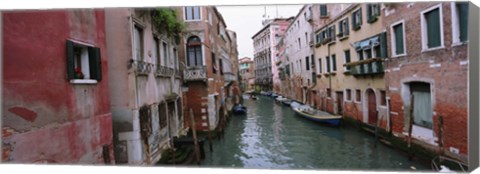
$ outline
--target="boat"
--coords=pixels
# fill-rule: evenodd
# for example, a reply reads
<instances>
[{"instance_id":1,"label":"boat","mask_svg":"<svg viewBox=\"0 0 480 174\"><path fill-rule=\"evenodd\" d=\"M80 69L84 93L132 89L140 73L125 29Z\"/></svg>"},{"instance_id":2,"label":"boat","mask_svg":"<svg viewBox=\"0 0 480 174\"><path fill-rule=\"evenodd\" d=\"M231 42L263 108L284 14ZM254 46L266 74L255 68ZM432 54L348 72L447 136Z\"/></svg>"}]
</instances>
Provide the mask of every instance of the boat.
<instances>
[{"instance_id":1,"label":"boat","mask_svg":"<svg viewBox=\"0 0 480 174\"><path fill-rule=\"evenodd\" d=\"M281 102L286 106L290 106L292 102L292 100L285 98L286 99Z\"/></svg>"},{"instance_id":2,"label":"boat","mask_svg":"<svg viewBox=\"0 0 480 174\"><path fill-rule=\"evenodd\" d=\"M250 96L251 101L252 100L257 100L257 99L256 95L252 94Z\"/></svg>"},{"instance_id":3,"label":"boat","mask_svg":"<svg viewBox=\"0 0 480 174\"><path fill-rule=\"evenodd\" d=\"M278 102L283 102L281 101L285 100L287 99L282 96L277 96L276 98L275 96L275 101Z\"/></svg>"},{"instance_id":4,"label":"boat","mask_svg":"<svg viewBox=\"0 0 480 174\"><path fill-rule=\"evenodd\" d=\"M301 105L297 107L292 107L296 114L301 116L305 118L316 122L325 123L335 126L339 126L342 120L342 116L337 116L326 113L309 107L304 105Z\"/></svg>"},{"instance_id":5,"label":"boat","mask_svg":"<svg viewBox=\"0 0 480 174\"><path fill-rule=\"evenodd\" d=\"M240 104L238 104L234 106L232 110L234 112L232 113L239 114L246 114L247 110L248 109L244 106Z\"/></svg>"}]
</instances>

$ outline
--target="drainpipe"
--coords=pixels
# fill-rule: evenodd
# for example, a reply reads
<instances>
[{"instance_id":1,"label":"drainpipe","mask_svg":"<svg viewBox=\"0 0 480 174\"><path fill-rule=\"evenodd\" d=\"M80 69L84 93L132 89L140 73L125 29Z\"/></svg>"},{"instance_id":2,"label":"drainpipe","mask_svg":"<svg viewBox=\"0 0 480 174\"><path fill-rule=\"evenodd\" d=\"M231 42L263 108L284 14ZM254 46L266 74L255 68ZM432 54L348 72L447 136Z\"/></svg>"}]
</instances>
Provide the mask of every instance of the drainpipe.
<instances>
[{"instance_id":1,"label":"drainpipe","mask_svg":"<svg viewBox=\"0 0 480 174\"><path fill-rule=\"evenodd\" d=\"M329 64L333 63L332 62L331 59L332 61L330 54L330 44L327 44L327 48L328 48L327 54L330 60L329 59ZM332 88L331 75L333 74L329 74L329 85L330 93L332 92ZM328 99L326 99L326 105L327 103L326 110L328 113ZM330 94L327 94L327 98L328 96ZM329 67L331 66L329 65L328 65Z\"/></svg>"}]
</instances>

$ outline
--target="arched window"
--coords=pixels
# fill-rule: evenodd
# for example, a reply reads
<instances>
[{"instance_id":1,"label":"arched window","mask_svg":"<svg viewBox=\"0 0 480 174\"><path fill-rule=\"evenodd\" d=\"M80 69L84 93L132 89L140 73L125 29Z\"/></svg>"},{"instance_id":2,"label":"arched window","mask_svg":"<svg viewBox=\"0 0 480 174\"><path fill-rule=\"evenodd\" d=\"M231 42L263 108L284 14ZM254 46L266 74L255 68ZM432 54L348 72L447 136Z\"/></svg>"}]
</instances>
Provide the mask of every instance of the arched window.
<instances>
[{"instance_id":1,"label":"arched window","mask_svg":"<svg viewBox=\"0 0 480 174\"><path fill-rule=\"evenodd\" d=\"M196 36L191 36L187 41L187 65L188 67L195 66L201 66L203 65L202 60L203 60L202 57L201 42L200 38Z\"/></svg>"}]
</instances>

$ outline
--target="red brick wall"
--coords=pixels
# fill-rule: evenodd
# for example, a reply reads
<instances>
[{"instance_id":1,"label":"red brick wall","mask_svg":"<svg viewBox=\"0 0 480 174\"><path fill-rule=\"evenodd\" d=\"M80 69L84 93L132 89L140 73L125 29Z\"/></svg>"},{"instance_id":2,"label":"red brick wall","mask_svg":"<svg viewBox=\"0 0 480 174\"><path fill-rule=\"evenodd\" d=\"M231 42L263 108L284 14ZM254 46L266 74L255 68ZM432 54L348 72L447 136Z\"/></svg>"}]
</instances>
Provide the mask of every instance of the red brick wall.
<instances>
[{"instance_id":1,"label":"red brick wall","mask_svg":"<svg viewBox=\"0 0 480 174\"><path fill-rule=\"evenodd\" d=\"M433 131L437 138L439 131L438 116L444 117L443 133L442 137L445 143L445 149L452 147L460 149L460 154L464 155L468 153L467 144L467 96L468 98L467 87L468 82L467 75L467 70L468 64L464 64L468 60L467 53L467 45L455 46L452 47L451 2L441 4L442 11L444 47L435 51L422 52L421 27L421 11L435 5L440 4L437 2L430 2L428 3L403 3L390 6L386 9L395 12L384 18L384 24L387 28L388 43L390 43L390 24L403 19L405 28L407 56L392 58L386 63L386 67L389 71L385 76L388 88L387 94L391 99L391 111L398 114L391 114L393 132L399 133L403 132L404 122L402 108L403 105L401 93L402 89L402 81L408 78L425 79L432 84L433 90L431 94L434 96L433 103ZM430 67L439 63L441 67ZM393 68L401 68L396 70Z\"/></svg>"},{"instance_id":2,"label":"red brick wall","mask_svg":"<svg viewBox=\"0 0 480 174\"><path fill-rule=\"evenodd\" d=\"M202 120L201 116L203 115L207 115L208 117L208 105L203 105L202 107L202 103L208 103L208 89L205 83L201 82L189 82L188 87L188 91L184 93L184 111L183 113L185 114L184 125L191 127L191 120L190 113L191 115L190 109L192 109L194 114L195 124L196 130L203 130L202 124ZM207 112L203 113L201 112L202 108Z\"/></svg>"}]
</instances>

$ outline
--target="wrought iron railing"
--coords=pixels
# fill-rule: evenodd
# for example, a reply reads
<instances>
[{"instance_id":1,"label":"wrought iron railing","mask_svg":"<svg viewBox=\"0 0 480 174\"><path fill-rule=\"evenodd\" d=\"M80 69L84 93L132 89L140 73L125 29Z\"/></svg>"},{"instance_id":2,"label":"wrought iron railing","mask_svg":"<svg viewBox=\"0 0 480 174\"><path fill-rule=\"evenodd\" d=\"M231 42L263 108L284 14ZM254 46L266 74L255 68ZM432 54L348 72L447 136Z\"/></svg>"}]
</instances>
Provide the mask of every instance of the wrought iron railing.
<instances>
[{"instance_id":1,"label":"wrought iron railing","mask_svg":"<svg viewBox=\"0 0 480 174\"><path fill-rule=\"evenodd\" d=\"M174 74L174 70L175 69L164 66L158 65L155 73L157 76L166 77L170 77Z\"/></svg>"},{"instance_id":2,"label":"wrought iron railing","mask_svg":"<svg viewBox=\"0 0 480 174\"><path fill-rule=\"evenodd\" d=\"M187 67L184 71L184 79L185 81L189 81L206 80L207 78L207 71L206 66L195 66L191 67Z\"/></svg>"},{"instance_id":3,"label":"wrought iron railing","mask_svg":"<svg viewBox=\"0 0 480 174\"><path fill-rule=\"evenodd\" d=\"M360 61L356 63L354 61L354 64L346 65L351 67L351 74L355 76L369 75L382 74L384 73L384 69L383 60L378 58L375 58L375 59Z\"/></svg>"},{"instance_id":4,"label":"wrought iron railing","mask_svg":"<svg viewBox=\"0 0 480 174\"><path fill-rule=\"evenodd\" d=\"M134 62L133 60L133 65L135 73L138 75L149 75L147 74L151 71L153 64L146 62L142 60L135 60Z\"/></svg>"}]
</instances>

